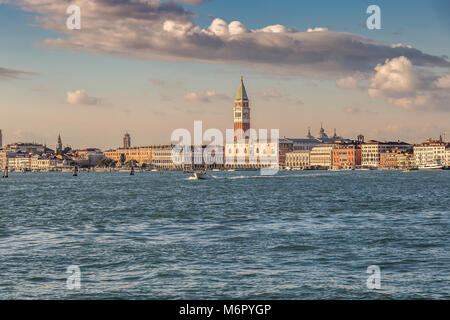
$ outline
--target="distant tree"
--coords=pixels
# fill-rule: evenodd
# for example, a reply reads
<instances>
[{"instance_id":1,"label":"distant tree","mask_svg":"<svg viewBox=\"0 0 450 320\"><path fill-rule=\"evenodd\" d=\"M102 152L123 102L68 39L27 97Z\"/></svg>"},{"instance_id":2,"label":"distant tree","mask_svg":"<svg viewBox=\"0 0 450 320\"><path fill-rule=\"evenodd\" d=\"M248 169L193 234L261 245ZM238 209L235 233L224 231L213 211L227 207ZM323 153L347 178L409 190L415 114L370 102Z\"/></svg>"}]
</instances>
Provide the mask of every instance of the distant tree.
<instances>
[{"instance_id":1,"label":"distant tree","mask_svg":"<svg viewBox=\"0 0 450 320\"><path fill-rule=\"evenodd\" d=\"M114 167L117 163L117 161L107 158L106 158L97 162L96 165L97 167L101 167L105 168Z\"/></svg>"},{"instance_id":2,"label":"distant tree","mask_svg":"<svg viewBox=\"0 0 450 320\"><path fill-rule=\"evenodd\" d=\"M126 162L125 161L125 166L132 167L136 167L138 163L136 160L132 159L133 160L130 160Z\"/></svg>"},{"instance_id":3,"label":"distant tree","mask_svg":"<svg viewBox=\"0 0 450 320\"><path fill-rule=\"evenodd\" d=\"M120 164L123 165L125 163L126 159L126 158L125 154L121 154L120 157Z\"/></svg>"}]
</instances>

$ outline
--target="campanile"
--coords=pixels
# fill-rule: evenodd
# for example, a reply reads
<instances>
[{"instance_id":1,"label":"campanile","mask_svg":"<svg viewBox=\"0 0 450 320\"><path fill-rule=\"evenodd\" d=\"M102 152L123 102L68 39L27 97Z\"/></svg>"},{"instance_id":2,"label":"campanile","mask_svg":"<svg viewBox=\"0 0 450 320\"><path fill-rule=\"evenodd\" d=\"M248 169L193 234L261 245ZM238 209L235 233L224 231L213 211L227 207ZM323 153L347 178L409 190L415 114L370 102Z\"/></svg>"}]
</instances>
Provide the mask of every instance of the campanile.
<instances>
[{"instance_id":1,"label":"campanile","mask_svg":"<svg viewBox=\"0 0 450 320\"><path fill-rule=\"evenodd\" d=\"M234 114L234 140L237 141L244 138L243 134L250 128L250 113L249 102L245 88L242 75L241 77L240 86L238 90L234 104L233 112Z\"/></svg>"}]
</instances>

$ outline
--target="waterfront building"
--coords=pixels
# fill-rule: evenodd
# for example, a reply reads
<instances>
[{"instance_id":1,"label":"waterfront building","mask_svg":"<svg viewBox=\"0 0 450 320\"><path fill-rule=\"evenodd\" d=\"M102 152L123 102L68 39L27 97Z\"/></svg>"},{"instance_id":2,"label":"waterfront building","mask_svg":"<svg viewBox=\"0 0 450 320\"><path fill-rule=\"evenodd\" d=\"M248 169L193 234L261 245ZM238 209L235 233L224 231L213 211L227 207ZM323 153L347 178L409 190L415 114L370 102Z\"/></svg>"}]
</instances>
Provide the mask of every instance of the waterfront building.
<instances>
[{"instance_id":1,"label":"waterfront building","mask_svg":"<svg viewBox=\"0 0 450 320\"><path fill-rule=\"evenodd\" d=\"M153 164L156 168L166 170L173 170L177 169L173 161L172 155L174 146L172 145L165 145L161 146L153 147L154 156L153 160Z\"/></svg>"},{"instance_id":2,"label":"waterfront building","mask_svg":"<svg viewBox=\"0 0 450 320\"><path fill-rule=\"evenodd\" d=\"M399 141L395 142L382 142L373 140L369 140L361 145L362 153L362 161L361 165L364 167L380 167L380 154L394 148L398 148L400 150L410 150L414 147L412 145L404 142Z\"/></svg>"},{"instance_id":3,"label":"waterfront building","mask_svg":"<svg viewBox=\"0 0 450 320\"><path fill-rule=\"evenodd\" d=\"M212 145L204 145L202 146L196 146L184 147L188 149L179 149L175 147L172 153L172 159L174 163L174 168L179 170L200 169L224 169L224 147L219 145L214 146Z\"/></svg>"},{"instance_id":4,"label":"waterfront building","mask_svg":"<svg viewBox=\"0 0 450 320\"><path fill-rule=\"evenodd\" d=\"M58 162L62 162L61 161L54 157L44 157L36 155L35 155L31 157L31 171L49 171L53 169L58 166Z\"/></svg>"},{"instance_id":5,"label":"waterfront building","mask_svg":"<svg viewBox=\"0 0 450 320\"><path fill-rule=\"evenodd\" d=\"M78 150L74 151L74 155L73 160L80 166L87 167L91 167L96 165L97 163L105 158L104 154L98 149L94 148L86 148L88 149Z\"/></svg>"},{"instance_id":6,"label":"waterfront building","mask_svg":"<svg viewBox=\"0 0 450 320\"><path fill-rule=\"evenodd\" d=\"M17 143L13 143L6 146L5 146L4 150L6 150L10 152L22 153L27 154L36 154L41 155L50 151L50 149L46 148L47 147L41 144L31 143L23 143L19 142Z\"/></svg>"},{"instance_id":7,"label":"waterfront building","mask_svg":"<svg viewBox=\"0 0 450 320\"><path fill-rule=\"evenodd\" d=\"M286 168L293 169L308 169L310 166L310 151L308 150L297 150L290 152L286 153Z\"/></svg>"},{"instance_id":8,"label":"waterfront building","mask_svg":"<svg viewBox=\"0 0 450 320\"><path fill-rule=\"evenodd\" d=\"M450 143L446 148L446 161L445 166L448 168L450 168Z\"/></svg>"},{"instance_id":9,"label":"waterfront building","mask_svg":"<svg viewBox=\"0 0 450 320\"><path fill-rule=\"evenodd\" d=\"M129 133L125 133L124 137L123 138L123 149L127 149L131 148L131 137Z\"/></svg>"},{"instance_id":10,"label":"waterfront building","mask_svg":"<svg viewBox=\"0 0 450 320\"><path fill-rule=\"evenodd\" d=\"M380 167L388 169L404 169L411 168L415 166L415 162L413 152L412 150L403 150L398 148L394 148L384 152L380 154Z\"/></svg>"},{"instance_id":11,"label":"waterfront building","mask_svg":"<svg viewBox=\"0 0 450 320\"><path fill-rule=\"evenodd\" d=\"M278 151L279 153L279 164L281 167L285 167L286 165L286 154L293 151L293 142L288 139L282 138L280 138L279 141Z\"/></svg>"},{"instance_id":12,"label":"waterfront building","mask_svg":"<svg viewBox=\"0 0 450 320\"><path fill-rule=\"evenodd\" d=\"M9 170L22 171L30 171L31 169L31 157L30 155L26 155L20 154L22 155L16 155L15 157L9 158L7 160L7 165L9 169Z\"/></svg>"},{"instance_id":13,"label":"waterfront building","mask_svg":"<svg viewBox=\"0 0 450 320\"><path fill-rule=\"evenodd\" d=\"M446 151L450 144L443 142L442 138L438 140L429 139L423 143L414 146L414 154L415 162L416 166L422 166L422 165L438 163L444 165L446 161L447 156Z\"/></svg>"},{"instance_id":14,"label":"waterfront building","mask_svg":"<svg viewBox=\"0 0 450 320\"><path fill-rule=\"evenodd\" d=\"M327 169L333 167L333 149L338 146L338 144L330 143L330 144L326 143L313 147L310 154L310 167L317 169Z\"/></svg>"},{"instance_id":15,"label":"waterfront building","mask_svg":"<svg viewBox=\"0 0 450 320\"><path fill-rule=\"evenodd\" d=\"M234 141L236 142L240 140L244 139L244 133L250 129L250 114L249 101L244 84L242 75L241 80L239 88L235 99L233 111L234 125Z\"/></svg>"},{"instance_id":16,"label":"waterfront building","mask_svg":"<svg viewBox=\"0 0 450 320\"><path fill-rule=\"evenodd\" d=\"M146 164L147 165L153 163L154 155L154 148L156 147L150 146L142 146L144 147L122 148L112 150L108 150L103 152L104 156L119 163L122 161L125 163L126 162L134 160L140 165Z\"/></svg>"},{"instance_id":17,"label":"waterfront building","mask_svg":"<svg viewBox=\"0 0 450 320\"><path fill-rule=\"evenodd\" d=\"M333 168L342 169L355 169L361 165L362 151L359 145L355 144L350 144L346 145L344 144L336 147L333 151Z\"/></svg>"},{"instance_id":18,"label":"waterfront building","mask_svg":"<svg viewBox=\"0 0 450 320\"><path fill-rule=\"evenodd\" d=\"M247 142L238 142L225 145L225 166L228 168L262 168L271 166L277 158L277 154L279 154L279 146L278 142L265 141L261 142L257 141L252 143Z\"/></svg>"},{"instance_id":19,"label":"waterfront building","mask_svg":"<svg viewBox=\"0 0 450 320\"><path fill-rule=\"evenodd\" d=\"M17 154L16 152L5 150L1 150L0 153L0 169L3 170L8 164L8 158L11 158L16 156Z\"/></svg>"},{"instance_id":20,"label":"waterfront building","mask_svg":"<svg viewBox=\"0 0 450 320\"><path fill-rule=\"evenodd\" d=\"M203 153L203 159L204 161L210 169L224 169L225 160L224 157L224 146L220 145L216 145L218 146L207 146L208 150L206 150L208 151Z\"/></svg>"}]
</instances>

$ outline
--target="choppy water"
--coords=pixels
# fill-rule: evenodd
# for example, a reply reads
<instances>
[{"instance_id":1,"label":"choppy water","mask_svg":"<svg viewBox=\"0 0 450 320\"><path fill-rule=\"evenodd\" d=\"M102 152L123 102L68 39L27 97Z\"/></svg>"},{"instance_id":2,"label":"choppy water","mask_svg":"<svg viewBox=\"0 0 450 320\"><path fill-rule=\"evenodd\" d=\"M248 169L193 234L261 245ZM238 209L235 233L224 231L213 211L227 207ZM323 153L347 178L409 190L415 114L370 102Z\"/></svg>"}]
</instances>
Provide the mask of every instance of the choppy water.
<instances>
[{"instance_id":1,"label":"choppy water","mask_svg":"<svg viewBox=\"0 0 450 320\"><path fill-rule=\"evenodd\" d=\"M191 181L184 173L136 173L135 177L124 173L81 173L76 179L69 173L11 173L9 179L0 179L0 298L66 298L225 299L365 299L450 298L450 247L449 243L450 201L450 171L430 172L282 172L273 177L261 177L255 172L213 172L217 179L205 181ZM381 290L372 291L366 287L368 265L378 265L381 269ZM81 270L81 290L68 290L66 286L68 265L78 265Z\"/></svg>"}]
</instances>

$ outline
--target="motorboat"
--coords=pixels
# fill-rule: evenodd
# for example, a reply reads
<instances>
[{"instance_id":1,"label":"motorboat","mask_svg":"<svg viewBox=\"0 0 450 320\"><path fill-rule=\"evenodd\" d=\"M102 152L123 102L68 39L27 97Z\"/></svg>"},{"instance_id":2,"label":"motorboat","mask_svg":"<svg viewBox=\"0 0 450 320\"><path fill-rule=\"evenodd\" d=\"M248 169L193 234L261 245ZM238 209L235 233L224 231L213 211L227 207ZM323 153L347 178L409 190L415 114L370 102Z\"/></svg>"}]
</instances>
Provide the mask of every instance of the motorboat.
<instances>
[{"instance_id":1,"label":"motorboat","mask_svg":"<svg viewBox=\"0 0 450 320\"><path fill-rule=\"evenodd\" d=\"M213 177L205 171L194 171L194 179L199 180L212 179Z\"/></svg>"}]
</instances>

